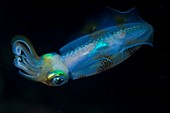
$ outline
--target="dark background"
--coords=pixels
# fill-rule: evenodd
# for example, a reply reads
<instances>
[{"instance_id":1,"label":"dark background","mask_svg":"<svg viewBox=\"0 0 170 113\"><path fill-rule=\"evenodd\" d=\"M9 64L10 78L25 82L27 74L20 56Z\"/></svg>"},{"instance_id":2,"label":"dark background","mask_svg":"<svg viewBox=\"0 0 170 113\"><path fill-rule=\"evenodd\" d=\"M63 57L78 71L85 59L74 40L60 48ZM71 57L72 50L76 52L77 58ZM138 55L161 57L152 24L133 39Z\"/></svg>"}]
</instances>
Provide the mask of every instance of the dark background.
<instances>
[{"instance_id":1,"label":"dark background","mask_svg":"<svg viewBox=\"0 0 170 113\"><path fill-rule=\"evenodd\" d=\"M85 0L77 2L72 0L70 1L63 0L62 2L57 1L32 1L28 0L18 1L1 1L0 2L0 113L168 113L167 108L169 107L168 94L169 87L168 84L170 65L170 59L169 50L170 46L169 41L169 21L168 17L170 13L168 10L170 6L170 1L166 0L156 0L152 1L146 0L105 0L101 1L97 0L85 1ZM134 7L136 7L140 15L144 20L152 25L154 29L153 42L154 47L144 46L128 59L119 65L109 70L94 76L73 81L71 80L65 85L58 87L50 87L43 84L27 80L17 74L18 70L12 63L14 58L11 48L11 44L10 42L13 36L20 34L24 35L31 40L38 54L40 55L51 52L58 52L58 49L65 45L71 37L75 35L84 24L86 19L90 16L95 14L100 11L104 6L109 6L120 11L126 11Z\"/></svg>"}]
</instances>

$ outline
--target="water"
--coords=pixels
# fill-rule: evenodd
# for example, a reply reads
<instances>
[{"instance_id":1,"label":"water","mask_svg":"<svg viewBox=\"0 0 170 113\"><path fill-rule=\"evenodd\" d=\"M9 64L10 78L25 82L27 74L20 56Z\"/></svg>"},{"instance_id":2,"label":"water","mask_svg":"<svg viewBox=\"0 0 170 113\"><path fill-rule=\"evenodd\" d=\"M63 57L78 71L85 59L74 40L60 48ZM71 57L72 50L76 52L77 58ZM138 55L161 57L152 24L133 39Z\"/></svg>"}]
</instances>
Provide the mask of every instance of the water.
<instances>
[{"instance_id":1,"label":"water","mask_svg":"<svg viewBox=\"0 0 170 113\"><path fill-rule=\"evenodd\" d=\"M169 56L169 52L168 29L166 28L169 22L167 18L169 13L168 10L170 3L167 1L158 0L154 2L150 2L147 0L139 0L138 2L131 0L116 0L118 1L109 0L107 1L82 1L77 3L57 2L42 2L20 1L0 2L0 79L0 113L166 113L167 111L166 107L168 106L164 100L168 95L168 79L170 63ZM28 80L22 77L17 74L18 70L12 63L14 57L12 53L10 42L13 36L22 34L28 37L32 42L38 54L41 55L45 53L56 51L67 43L67 39L76 33L83 26L85 19L101 10L105 5L107 5L118 10L126 11L133 7L137 8L142 18L154 27L153 44L153 48L149 46L145 46L140 49L126 61L111 69L98 75L73 81L71 81L64 85L59 87L49 87L43 84ZM165 107L161 110L160 102Z\"/></svg>"}]
</instances>

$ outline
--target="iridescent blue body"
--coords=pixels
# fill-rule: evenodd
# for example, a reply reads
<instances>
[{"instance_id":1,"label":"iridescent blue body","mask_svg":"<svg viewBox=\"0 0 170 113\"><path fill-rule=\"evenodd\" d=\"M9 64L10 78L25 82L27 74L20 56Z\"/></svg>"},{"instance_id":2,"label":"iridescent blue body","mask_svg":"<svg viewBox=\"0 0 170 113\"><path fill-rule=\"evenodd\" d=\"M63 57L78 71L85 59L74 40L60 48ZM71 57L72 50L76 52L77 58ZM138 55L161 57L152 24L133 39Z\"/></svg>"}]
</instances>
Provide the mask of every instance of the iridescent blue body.
<instances>
[{"instance_id":1,"label":"iridescent blue body","mask_svg":"<svg viewBox=\"0 0 170 113\"><path fill-rule=\"evenodd\" d=\"M79 38L60 49L60 55L53 53L49 53L42 56L38 57L28 39L24 38L22 36L18 36L12 41L13 47L13 52L16 56L14 63L15 66L21 69L20 74L35 81L42 82L48 85L53 86L59 86L64 84L70 79L78 79L84 77L91 76L109 69L115 66L123 61L133 54L137 50L144 44L152 45L152 37L153 29L151 25L143 21L137 14L135 10L131 10L126 12L120 12L113 10L111 10L107 13L98 20L96 22L93 27L93 32L87 34Z\"/></svg>"},{"instance_id":2,"label":"iridescent blue body","mask_svg":"<svg viewBox=\"0 0 170 113\"><path fill-rule=\"evenodd\" d=\"M94 34L88 35L81 37L82 38L88 38L90 39L80 46L78 46L70 51L70 45L63 48L62 47L61 52L62 52L64 48L67 52L64 54L62 56L70 71L70 74L71 78L75 79L92 75L108 69L120 63L126 59L132 54L128 48L130 48L135 47L132 49L136 51L138 47L136 46L140 46L143 44L152 44L150 43L149 43L147 38L144 38L151 35L152 31L148 31L153 29L152 28L149 24L138 23L134 23L136 24L125 24L124 27L126 28L120 28L116 27L116 26L104 29L100 31L95 32ZM135 43L138 38L141 40L137 43ZM77 41L72 44L71 43L72 47ZM98 35L96 40L95 36ZM147 33L150 32L150 34Z\"/></svg>"}]
</instances>

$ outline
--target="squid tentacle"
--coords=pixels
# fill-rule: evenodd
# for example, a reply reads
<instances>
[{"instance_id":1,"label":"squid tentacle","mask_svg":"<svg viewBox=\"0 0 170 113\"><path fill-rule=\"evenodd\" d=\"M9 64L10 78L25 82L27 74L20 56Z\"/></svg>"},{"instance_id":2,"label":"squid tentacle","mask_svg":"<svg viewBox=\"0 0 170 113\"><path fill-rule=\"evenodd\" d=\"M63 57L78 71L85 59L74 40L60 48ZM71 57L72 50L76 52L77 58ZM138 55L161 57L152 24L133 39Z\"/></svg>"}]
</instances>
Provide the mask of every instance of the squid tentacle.
<instances>
[{"instance_id":1,"label":"squid tentacle","mask_svg":"<svg viewBox=\"0 0 170 113\"><path fill-rule=\"evenodd\" d=\"M33 47L29 41L29 40L22 37L22 38L21 40L19 36L17 39L16 39L12 42L13 44L12 48L13 52L14 53L16 58L15 58L13 63L14 63L15 66L21 69L19 72L20 74L29 78L31 77L32 78L38 77L38 72L40 71L41 67L41 63L40 59L36 53Z\"/></svg>"}]
</instances>

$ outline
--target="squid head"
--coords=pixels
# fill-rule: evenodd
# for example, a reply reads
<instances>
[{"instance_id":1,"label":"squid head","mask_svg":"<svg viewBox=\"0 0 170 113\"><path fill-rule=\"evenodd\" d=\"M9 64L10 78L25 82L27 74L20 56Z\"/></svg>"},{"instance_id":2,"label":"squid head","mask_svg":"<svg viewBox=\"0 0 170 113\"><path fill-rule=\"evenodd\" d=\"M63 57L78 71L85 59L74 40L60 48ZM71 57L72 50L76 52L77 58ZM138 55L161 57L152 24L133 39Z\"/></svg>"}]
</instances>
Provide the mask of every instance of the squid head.
<instances>
[{"instance_id":1,"label":"squid head","mask_svg":"<svg viewBox=\"0 0 170 113\"><path fill-rule=\"evenodd\" d=\"M62 85L67 82L69 78L68 75L68 69L64 62L62 61L61 56L56 53L51 53L45 54L40 57L38 56L33 47L30 41L25 37L21 35L22 36L16 36L12 41L12 48L14 55L15 53L14 65L20 69L19 71L20 75L21 75L32 80L34 80L40 82L41 82L50 86L58 86Z\"/></svg>"}]
</instances>

